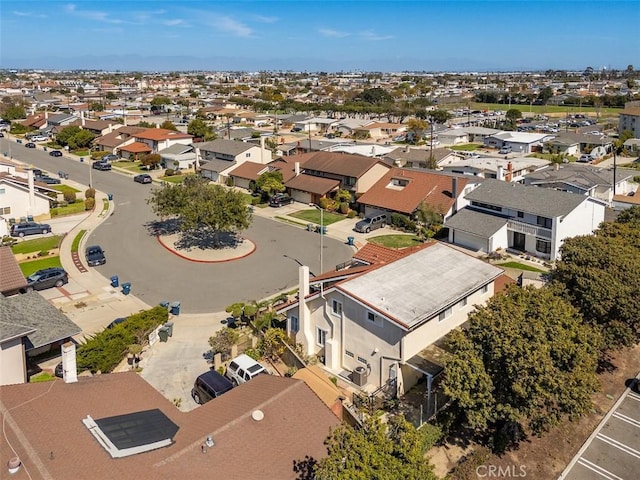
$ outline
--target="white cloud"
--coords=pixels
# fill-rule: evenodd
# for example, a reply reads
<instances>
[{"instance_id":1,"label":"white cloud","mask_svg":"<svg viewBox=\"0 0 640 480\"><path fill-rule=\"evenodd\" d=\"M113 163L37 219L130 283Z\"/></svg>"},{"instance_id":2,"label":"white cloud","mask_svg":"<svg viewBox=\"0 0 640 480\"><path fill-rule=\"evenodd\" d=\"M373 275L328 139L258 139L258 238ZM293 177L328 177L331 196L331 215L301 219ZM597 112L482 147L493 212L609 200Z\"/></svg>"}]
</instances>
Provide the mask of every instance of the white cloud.
<instances>
[{"instance_id":1,"label":"white cloud","mask_svg":"<svg viewBox=\"0 0 640 480\"><path fill-rule=\"evenodd\" d=\"M174 19L170 20L166 20L162 22L165 26L181 26L185 27L189 25L187 23L185 20L181 19Z\"/></svg>"},{"instance_id":2,"label":"white cloud","mask_svg":"<svg viewBox=\"0 0 640 480\"><path fill-rule=\"evenodd\" d=\"M280 20L278 19L280 18L273 16L253 15L252 18L256 21L262 23L274 23Z\"/></svg>"},{"instance_id":3,"label":"white cloud","mask_svg":"<svg viewBox=\"0 0 640 480\"><path fill-rule=\"evenodd\" d=\"M12 13L17 16L23 17L40 18L47 18L47 15L34 13L32 12L17 11L13 11Z\"/></svg>"},{"instance_id":4,"label":"white cloud","mask_svg":"<svg viewBox=\"0 0 640 480\"><path fill-rule=\"evenodd\" d=\"M331 29L321 28L322 29L318 29L318 32L327 37L339 38L343 38L348 36L351 34L344 32L342 32Z\"/></svg>"},{"instance_id":5,"label":"white cloud","mask_svg":"<svg viewBox=\"0 0 640 480\"><path fill-rule=\"evenodd\" d=\"M119 19L111 18L107 12L94 10L78 10L75 4L68 4L63 8L70 14L87 19L106 23L115 24L122 24L127 22Z\"/></svg>"},{"instance_id":6,"label":"white cloud","mask_svg":"<svg viewBox=\"0 0 640 480\"><path fill-rule=\"evenodd\" d=\"M253 30L245 24L227 16L222 16L212 15L207 23L216 28L224 32L227 32L240 37L249 37L253 35Z\"/></svg>"},{"instance_id":7,"label":"white cloud","mask_svg":"<svg viewBox=\"0 0 640 480\"><path fill-rule=\"evenodd\" d=\"M392 39L395 37L392 35L383 35L377 34L371 31L364 31L359 33L359 34L364 40L371 41L380 41Z\"/></svg>"}]
</instances>

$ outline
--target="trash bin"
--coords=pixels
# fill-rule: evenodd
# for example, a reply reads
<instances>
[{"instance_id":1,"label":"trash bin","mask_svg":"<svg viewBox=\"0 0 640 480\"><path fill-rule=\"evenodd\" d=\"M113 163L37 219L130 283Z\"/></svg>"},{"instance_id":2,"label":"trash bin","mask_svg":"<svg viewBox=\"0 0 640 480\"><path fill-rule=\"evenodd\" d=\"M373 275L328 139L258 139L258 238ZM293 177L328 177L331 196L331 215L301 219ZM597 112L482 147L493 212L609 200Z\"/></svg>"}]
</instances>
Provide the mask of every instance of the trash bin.
<instances>
[{"instance_id":1,"label":"trash bin","mask_svg":"<svg viewBox=\"0 0 640 480\"><path fill-rule=\"evenodd\" d=\"M117 288L119 285L119 279L117 275L115 275L110 277L111 285L113 288Z\"/></svg>"},{"instance_id":2,"label":"trash bin","mask_svg":"<svg viewBox=\"0 0 640 480\"><path fill-rule=\"evenodd\" d=\"M122 284L122 292L124 295L128 295L130 293L131 287L131 283L129 282L127 282Z\"/></svg>"},{"instance_id":3,"label":"trash bin","mask_svg":"<svg viewBox=\"0 0 640 480\"><path fill-rule=\"evenodd\" d=\"M180 302L176 301L171 304L170 313L173 315L179 315L180 313Z\"/></svg>"},{"instance_id":4,"label":"trash bin","mask_svg":"<svg viewBox=\"0 0 640 480\"><path fill-rule=\"evenodd\" d=\"M108 196L108 200L111 201L113 200L113 194L109 193Z\"/></svg>"},{"instance_id":5,"label":"trash bin","mask_svg":"<svg viewBox=\"0 0 640 480\"><path fill-rule=\"evenodd\" d=\"M43 147L43 151L47 152L45 151L47 151L47 147Z\"/></svg>"},{"instance_id":6,"label":"trash bin","mask_svg":"<svg viewBox=\"0 0 640 480\"><path fill-rule=\"evenodd\" d=\"M169 336L167 327L164 326L160 328L158 332L159 338L161 342L167 342Z\"/></svg>"},{"instance_id":7,"label":"trash bin","mask_svg":"<svg viewBox=\"0 0 640 480\"><path fill-rule=\"evenodd\" d=\"M84 161L84 157L80 157L80 162L83 163Z\"/></svg>"},{"instance_id":8,"label":"trash bin","mask_svg":"<svg viewBox=\"0 0 640 480\"><path fill-rule=\"evenodd\" d=\"M348 237L347 238L347 243L349 246L353 246L354 244L354 237L350 236Z\"/></svg>"},{"instance_id":9,"label":"trash bin","mask_svg":"<svg viewBox=\"0 0 640 480\"><path fill-rule=\"evenodd\" d=\"M307 226L307 231L314 231L314 224L310 223L308 223Z\"/></svg>"},{"instance_id":10,"label":"trash bin","mask_svg":"<svg viewBox=\"0 0 640 480\"><path fill-rule=\"evenodd\" d=\"M325 235L327 232L327 227L325 226L320 226L319 229L319 233L323 235Z\"/></svg>"},{"instance_id":11,"label":"trash bin","mask_svg":"<svg viewBox=\"0 0 640 480\"><path fill-rule=\"evenodd\" d=\"M164 328L166 328L168 333L168 336L171 337L173 332L173 322L168 322L164 324Z\"/></svg>"},{"instance_id":12,"label":"trash bin","mask_svg":"<svg viewBox=\"0 0 640 480\"><path fill-rule=\"evenodd\" d=\"M158 304L168 310L169 310L170 301L162 301Z\"/></svg>"}]
</instances>

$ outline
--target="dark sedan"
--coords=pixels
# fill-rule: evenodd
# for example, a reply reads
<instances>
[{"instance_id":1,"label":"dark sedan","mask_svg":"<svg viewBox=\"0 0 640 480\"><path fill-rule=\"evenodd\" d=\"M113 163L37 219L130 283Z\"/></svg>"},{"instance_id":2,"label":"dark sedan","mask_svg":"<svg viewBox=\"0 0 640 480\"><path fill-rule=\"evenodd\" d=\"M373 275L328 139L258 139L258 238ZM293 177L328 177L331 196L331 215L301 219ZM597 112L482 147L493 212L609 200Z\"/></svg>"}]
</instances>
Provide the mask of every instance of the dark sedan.
<instances>
[{"instance_id":1,"label":"dark sedan","mask_svg":"<svg viewBox=\"0 0 640 480\"><path fill-rule=\"evenodd\" d=\"M112 167L110 163L101 161L97 161L93 163L92 167L95 169L103 171L108 171L112 169Z\"/></svg>"},{"instance_id":2,"label":"dark sedan","mask_svg":"<svg viewBox=\"0 0 640 480\"><path fill-rule=\"evenodd\" d=\"M26 290L41 290L54 287L60 287L68 283L68 275L65 269L53 267L40 270L37 271L26 278L28 285Z\"/></svg>"},{"instance_id":3,"label":"dark sedan","mask_svg":"<svg viewBox=\"0 0 640 480\"><path fill-rule=\"evenodd\" d=\"M52 150L49 154L50 156L57 157L62 157L63 155L61 151L59 150Z\"/></svg>"},{"instance_id":4,"label":"dark sedan","mask_svg":"<svg viewBox=\"0 0 640 480\"><path fill-rule=\"evenodd\" d=\"M145 184L150 183L152 183L152 177L148 174L141 174L134 176L134 182Z\"/></svg>"},{"instance_id":5,"label":"dark sedan","mask_svg":"<svg viewBox=\"0 0 640 480\"><path fill-rule=\"evenodd\" d=\"M36 148L36 144L32 142L29 142L25 144L25 148Z\"/></svg>"},{"instance_id":6,"label":"dark sedan","mask_svg":"<svg viewBox=\"0 0 640 480\"><path fill-rule=\"evenodd\" d=\"M105 265L106 261L105 253L101 247L97 245L93 245L95 246L90 246L86 248L86 259L89 266L94 266Z\"/></svg>"}]
</instances>

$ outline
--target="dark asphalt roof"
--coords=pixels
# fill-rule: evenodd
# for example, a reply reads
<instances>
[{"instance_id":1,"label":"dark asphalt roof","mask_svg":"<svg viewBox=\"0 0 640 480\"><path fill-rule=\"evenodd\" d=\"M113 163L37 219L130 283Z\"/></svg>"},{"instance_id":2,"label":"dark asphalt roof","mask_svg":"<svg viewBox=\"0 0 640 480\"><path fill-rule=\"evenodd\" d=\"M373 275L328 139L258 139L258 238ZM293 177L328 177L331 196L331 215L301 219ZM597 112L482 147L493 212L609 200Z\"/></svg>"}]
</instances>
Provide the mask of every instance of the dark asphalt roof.
<instances>
[{"instance_id":1,"label":"dark asphalt roof","mask_svg":"<svg viewBox=\"0 0 640 480\"><path fill-rule=\"evenodd\" d=\"M461 231L479 236L483 238L489 238L507 223L506 218L477 211L469 208L466 208L459 211L445 222L445 227L452 228Z\"/></svg>"}]
</instances>

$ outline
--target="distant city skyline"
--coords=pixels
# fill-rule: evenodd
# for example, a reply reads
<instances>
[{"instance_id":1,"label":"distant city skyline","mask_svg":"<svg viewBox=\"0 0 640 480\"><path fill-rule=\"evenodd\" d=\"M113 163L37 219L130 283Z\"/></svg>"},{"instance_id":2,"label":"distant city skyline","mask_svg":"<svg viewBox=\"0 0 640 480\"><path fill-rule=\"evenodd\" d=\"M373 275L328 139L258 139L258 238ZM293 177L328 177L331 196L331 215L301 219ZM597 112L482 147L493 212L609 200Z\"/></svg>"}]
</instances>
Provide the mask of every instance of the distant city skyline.
<instances>
[{"instance_id":1,"label":"distant city skyline","mask_svg":"<svg viewBox=\"0 0 640 480\"><path fill-rule=\"evenodd\" d=\"M478 0L473 2L412 0L382 1L290 1L244 0L229 2L200 0L182 1L111 1L3 0L0 4L0 69L71 69L136 71L233 70L251 71L268 70L299 71L525 71L555 69L582 70L589 66L595 69L625 69L629 64L640 69L640 4L637 0L619 1L502 1Z\"/></svg>"}]
</instances>

